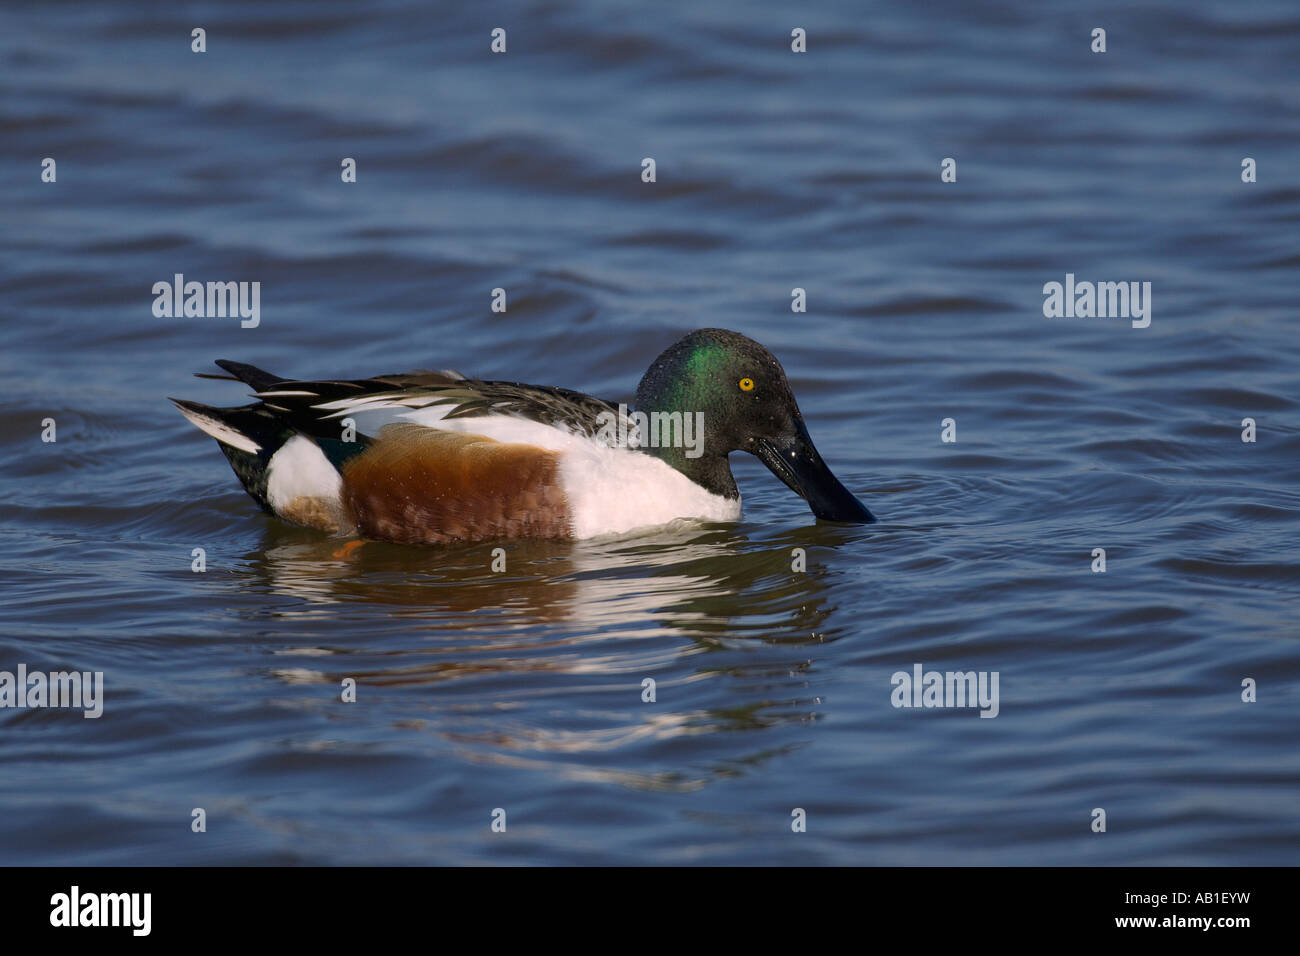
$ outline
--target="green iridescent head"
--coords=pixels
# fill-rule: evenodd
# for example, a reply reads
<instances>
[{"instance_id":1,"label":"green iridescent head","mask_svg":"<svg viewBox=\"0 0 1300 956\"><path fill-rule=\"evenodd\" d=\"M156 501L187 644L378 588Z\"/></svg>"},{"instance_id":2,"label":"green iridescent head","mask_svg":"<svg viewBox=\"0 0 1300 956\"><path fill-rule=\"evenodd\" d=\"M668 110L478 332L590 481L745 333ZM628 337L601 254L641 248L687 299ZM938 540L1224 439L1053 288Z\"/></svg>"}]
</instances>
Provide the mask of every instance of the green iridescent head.
<instances>
[{"instance_id":1,"label":"green iridescent head","mask_svg":"<svg viewBox=\"0 0 1300 956\"><path fill-rule=\"evenodd\" d=\"M650 415L654 413L694 415L702 427L702 448L687 449L670 445L643 448L710 490L731 498L739 495L726 458L733 450L753 453L789 487L806 499L815 515L828 520L863 523L874 520L869 511L834 477L815 449L781 364L766 348L742 334L722 329L703 329L692 332L663 352L648 369L637 389L637 411Z\"/></svg>"}]
</instances>

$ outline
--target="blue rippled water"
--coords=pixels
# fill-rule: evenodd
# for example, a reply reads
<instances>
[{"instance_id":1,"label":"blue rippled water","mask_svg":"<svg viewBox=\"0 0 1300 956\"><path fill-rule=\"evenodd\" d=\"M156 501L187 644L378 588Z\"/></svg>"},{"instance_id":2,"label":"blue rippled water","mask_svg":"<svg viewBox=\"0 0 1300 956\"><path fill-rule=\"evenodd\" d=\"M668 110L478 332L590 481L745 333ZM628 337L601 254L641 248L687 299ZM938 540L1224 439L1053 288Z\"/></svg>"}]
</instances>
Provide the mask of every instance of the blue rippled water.
<instances>
[{"instance_id":1,"label":"blue rippled water","mask_svg":"<svg viewBox=\"0 0 1300 956\"><path fill-rule=\"evenodd\" d=\"M103 671L105 712L0 708L0 863L1291 864L1300 848L1300 407L1297 400L1300 201L1300 10L1295 3L864 4L400 3L48 4L0 11L0 319L3 323L0 508L0 669ZM764 342L784 362L821 453L882 520L866 527L824 525L755 461L735 455L746 515L737 525L688 525L623 539L508 545L509 572L492 573L488 546L421 549L376 544L338 559L337 541L269 519L245 495L214 445L178 417L165 395L236 405L242 390L190 377L221 356L299 378L361 376L427 366L574 388L626 401L651 358L688 329L730 327ZM174 276L262 283L260 322L153 316L151 286ZM998 672L1000 713L892 707L891 675L914 668ZM1151 282L1151 321L1044 317L1044 283L1091 280ZM493 288L509 290L508 312L490 311ZM489 51L493 28L507 29L507 53ZM357 159L357 182L341 182L342 157ZM1107 52L1090 51L1092 28L1107 29ZM357 703L338 699L346 677L358 681ZM791 52L793 28L807 30L807 53ZM206 29L206 53L191 52L192 28ZM806 289L807 313L791 312L793 288Z\"/></svg>"}]
</instances>

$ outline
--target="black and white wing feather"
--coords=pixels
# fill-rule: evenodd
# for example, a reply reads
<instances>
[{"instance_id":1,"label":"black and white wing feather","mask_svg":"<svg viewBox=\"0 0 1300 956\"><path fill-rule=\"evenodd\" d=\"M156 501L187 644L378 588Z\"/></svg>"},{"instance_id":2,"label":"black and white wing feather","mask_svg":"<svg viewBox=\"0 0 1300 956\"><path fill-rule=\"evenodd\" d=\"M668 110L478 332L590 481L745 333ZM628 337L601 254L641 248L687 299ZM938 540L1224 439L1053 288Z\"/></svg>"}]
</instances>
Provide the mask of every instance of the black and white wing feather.
<instances>
[{"instance_id":1,"label":"black and white wing feather","mask_svg":"<svg viewBox=\"0 0 1300 956\"><path fill-rule=\"evenodd\" d=\"M318 431L325 422L373 410L390 408L421 409L445 405L447 419L499 415L518 417L590 437L622 419L627 430L635 428L617 404L566 388L472 379L454 371L417 371L357 380L319 381L297 381L280 379L239 363L221 360L216 364L255 388L254 396L309 434Z\"/></svg>"}]
</instances>

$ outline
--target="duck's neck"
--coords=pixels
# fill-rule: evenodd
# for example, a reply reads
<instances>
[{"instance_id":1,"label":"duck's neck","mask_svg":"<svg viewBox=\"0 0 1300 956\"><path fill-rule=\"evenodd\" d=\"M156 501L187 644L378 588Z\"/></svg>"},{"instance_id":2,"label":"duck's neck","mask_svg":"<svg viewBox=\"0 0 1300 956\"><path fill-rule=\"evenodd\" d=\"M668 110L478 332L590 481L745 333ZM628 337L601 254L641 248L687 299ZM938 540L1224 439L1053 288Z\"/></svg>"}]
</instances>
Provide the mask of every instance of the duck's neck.
<instances>
[{"instance_id":1,"label":"duck's neck","mask_svg":"<svg viewBox=\"0 0 1300 956\"><path fill-rule=\"evenodd\" d=\"M687 457L685 448L675 447L647 447L640 450L644 453L660 459L698 485L718 496L732 500L739 498L739 492L726 455L721 455L705 453L697 457Z\"/></svg>"}]
</instances>

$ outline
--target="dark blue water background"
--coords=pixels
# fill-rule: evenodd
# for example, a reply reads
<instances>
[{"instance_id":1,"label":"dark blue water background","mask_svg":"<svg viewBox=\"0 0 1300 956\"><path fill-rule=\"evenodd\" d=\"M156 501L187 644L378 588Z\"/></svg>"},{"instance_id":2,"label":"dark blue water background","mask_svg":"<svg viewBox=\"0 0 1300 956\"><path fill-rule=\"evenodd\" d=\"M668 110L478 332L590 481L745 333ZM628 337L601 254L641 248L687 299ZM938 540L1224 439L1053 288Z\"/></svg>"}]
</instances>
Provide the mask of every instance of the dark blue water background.
<instances>
[{"instance_id":1,"label":"dark blue water background","mask_svg":"<svg viewBox=\"0 0 1300 956\"><path fill-rule=\"evenodd\" d=\"M0 668L103 670L104 717L48 709L0 711L0 863L497 863L1174 864L1296 863L1300 772L1300 407L1297 403L1300 192L1300 9L1294 2L952 3L782 5L768 2L451 4L373 3L14 5L0 12L0 309L4 408L0 420ZM236 405L243 389L189 377L224 356L304 379L444 367L628 399L650 359L683 332L708 325L753 335L782 358L823 455L882 520L872 527L823 526L757 462L735 456L747 512L739 524L677 528L617 541L509 545L507 574L493 574L485 545L433 550L371 545L341 561L336 542L267 517L244 495L215 445L179 418L165 395ZM890 675L913 666L999 672L1001 714L892 708ZM262 282L261 323L153 317L151 286L180 272L190 279ZM1043 317L1043 284L1065 278L1151 281L1153 323ZM508 53L489 53L492 28L507 28ZM790 52L791 28L808 30L808 53ZM358 182L340 182L341 158L357 158ZM940 183L942 158L958 160L958 182ZM359 681L355 705L338 700L344 677ZM496 286L509 290L508 313L488 309ZM190 52L192 27L207 29L207 53ZM792 288L807 289L807 314L790 312ZM1241 182L1242 157L1258 161L1258 183ZM1089 51L1095 26L1108 29L1106 54ZM45 156L57 159L57 184L39 181ZM207 810L207 833L191 833L192 808ZM1241 702L1242 679L1258 681L1258 703ZM807 573L791 572L793 548L807 549ZM43 418L57 420L57 443L40 441ZM940 420L952 417L958 442L940 442ZM792 809L807 810L807 833L791 832ZM657 160L657 183L640 181L645 156Z\"/></svg>"}]
</instances>

